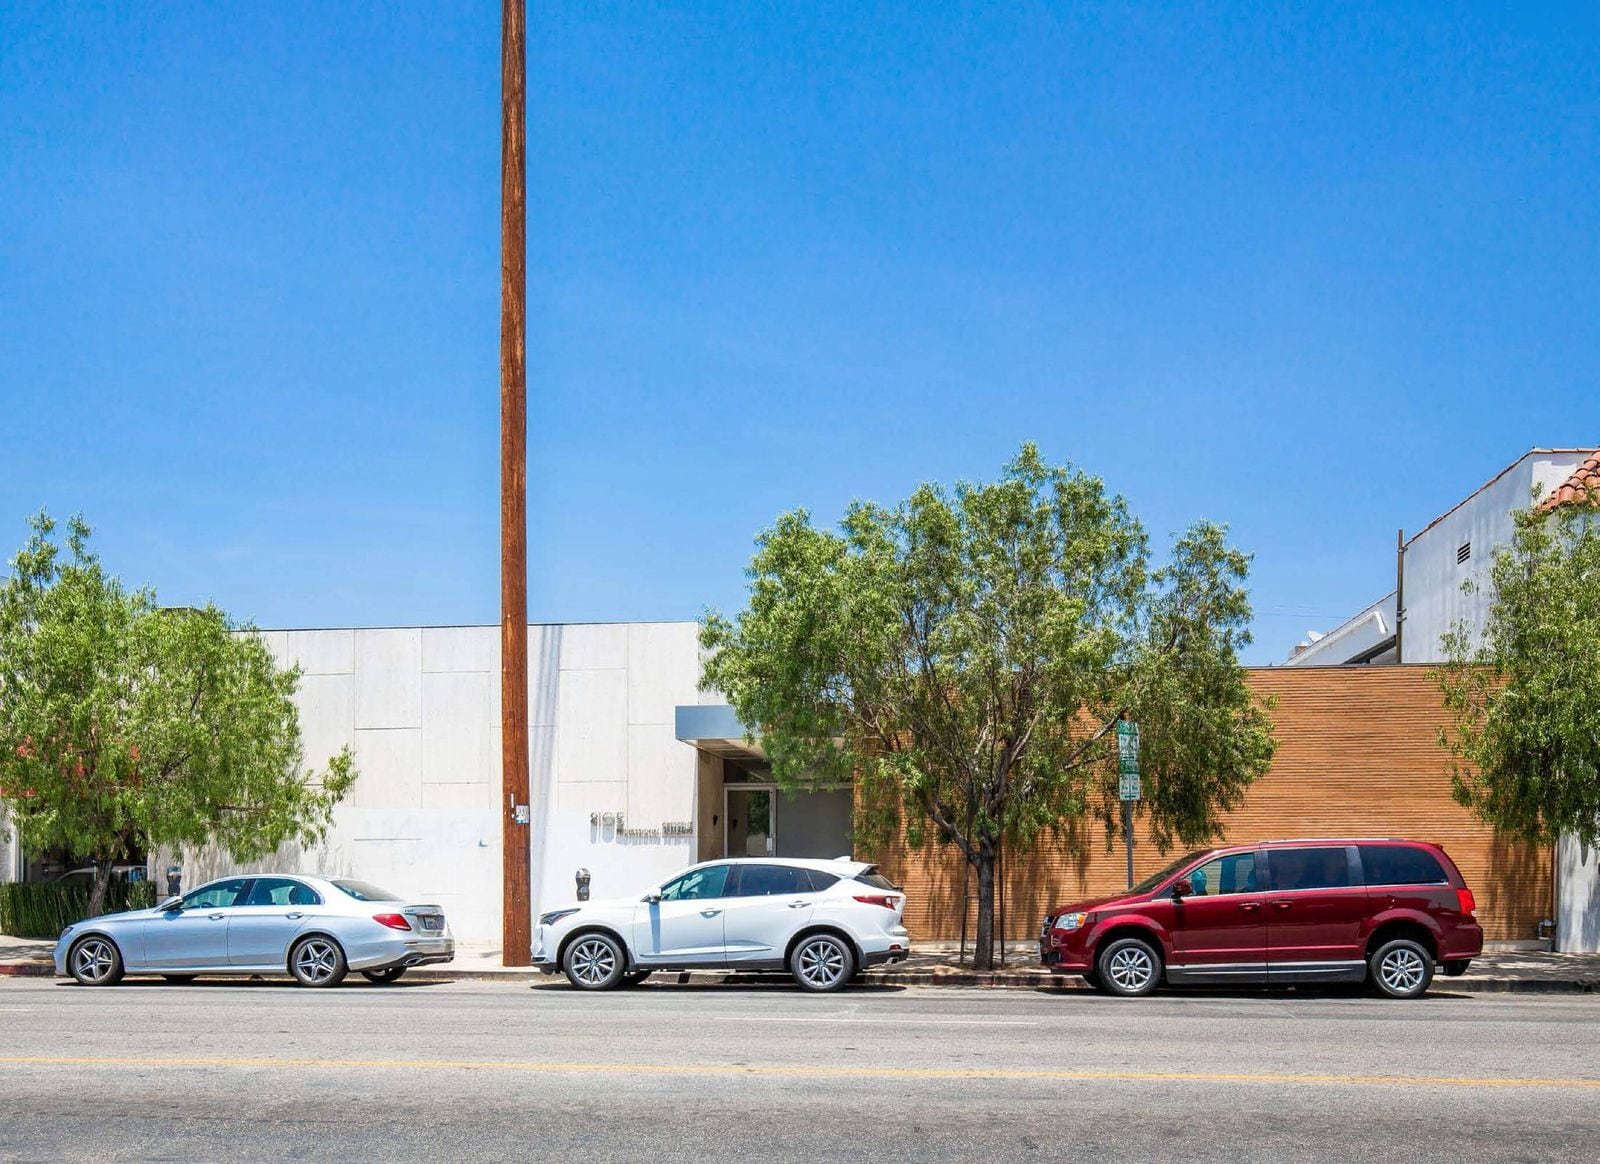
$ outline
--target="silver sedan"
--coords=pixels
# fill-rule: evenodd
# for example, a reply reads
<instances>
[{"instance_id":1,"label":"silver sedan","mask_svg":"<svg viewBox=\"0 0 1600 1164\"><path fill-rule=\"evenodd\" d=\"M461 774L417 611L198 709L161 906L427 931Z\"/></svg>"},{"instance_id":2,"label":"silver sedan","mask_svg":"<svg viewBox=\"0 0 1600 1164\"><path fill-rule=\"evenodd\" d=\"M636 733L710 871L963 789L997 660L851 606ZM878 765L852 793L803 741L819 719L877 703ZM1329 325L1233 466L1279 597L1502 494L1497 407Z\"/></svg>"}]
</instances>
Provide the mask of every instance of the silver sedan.
<instances>
[{"instance_id":1,"label":"silver sedan","mask_svg":"<svg viewBox=\"0 0 1600 1164\"><path fill-rule=\"evenodd\" d=\"M152 908L102 916L66 927L54 951L56 972L90 986L113 985L126 974L160 975L174 981L188 981L199 975L290 975L305 986L334 986L354 969L375 983L394 982L411 966L452 961L455 944L442 910L436 905L416 903L357 880L296 875L250 875L218 879Z\"/></svg>"}]
</instances>

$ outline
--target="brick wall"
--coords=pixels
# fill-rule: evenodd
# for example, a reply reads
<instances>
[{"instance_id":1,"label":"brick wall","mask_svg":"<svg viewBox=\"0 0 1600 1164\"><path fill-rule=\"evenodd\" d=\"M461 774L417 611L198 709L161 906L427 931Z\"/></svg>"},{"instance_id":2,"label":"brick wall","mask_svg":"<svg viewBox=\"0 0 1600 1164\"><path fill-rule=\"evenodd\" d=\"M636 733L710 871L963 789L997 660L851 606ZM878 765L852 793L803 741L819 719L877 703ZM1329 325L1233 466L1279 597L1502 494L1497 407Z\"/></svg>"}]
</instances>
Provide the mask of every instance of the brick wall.
<instances>
[{"instance_id":1,"label":"brick wall","mask_svg":"<svg viewBox=\"0 0 1600 1164\"><path fill-rule=\"evenodd\" d=\"M1227 843L1295 836L1398 836L1440 843L1456 862L1476 896L1487 939L1534 939L1539 920L1552 916L1550 852L1503 840L1452 800L1447 755L1436 741L1444 716L1435 667L1375 666L1340 668L1260 668L1249 671L1249 683L1263 696L1277 696L1274 716L1278 750L1272 767L1225 822ZM1047 906L1124 889L1125 860L1120 840L1108 853L1103 833L1093 825L1085 843L1076 847L1054 840L1041 841L1030 853L1010 853L1004 870L1006 934L1013 939L1032 937ZM922 852L890 851L881 860L885 871L908 890L907 924L915 940L955 939L960 933L964 864L953 851L942 852L930 843ZM1141 836L1135 850L1135 878L1157 870L1177 853L1161 854ZM968 880L968 938L975 932L975 876Z\"/></svg>"}]
</instances>

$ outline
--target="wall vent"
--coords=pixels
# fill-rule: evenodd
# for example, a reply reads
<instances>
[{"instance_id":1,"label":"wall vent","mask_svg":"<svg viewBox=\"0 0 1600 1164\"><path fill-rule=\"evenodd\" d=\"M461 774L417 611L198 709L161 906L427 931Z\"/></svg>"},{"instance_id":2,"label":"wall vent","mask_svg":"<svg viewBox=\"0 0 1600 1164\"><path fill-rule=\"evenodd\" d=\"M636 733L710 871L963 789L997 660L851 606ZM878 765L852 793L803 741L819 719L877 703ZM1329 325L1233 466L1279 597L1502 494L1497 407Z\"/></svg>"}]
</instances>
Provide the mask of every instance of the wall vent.
<instances>
[{"instance_id":1,"label":"wall vent","mask_svg":"<svg viewBox=\"0 0 1600 1164\"><path fill-rule=\"evenodd\" d=\"M1456 559L1458 564L1464 564L1471 558L1471 543L1468 541L1460 545L1457 550Z\"/></svg>"}]
</instances>

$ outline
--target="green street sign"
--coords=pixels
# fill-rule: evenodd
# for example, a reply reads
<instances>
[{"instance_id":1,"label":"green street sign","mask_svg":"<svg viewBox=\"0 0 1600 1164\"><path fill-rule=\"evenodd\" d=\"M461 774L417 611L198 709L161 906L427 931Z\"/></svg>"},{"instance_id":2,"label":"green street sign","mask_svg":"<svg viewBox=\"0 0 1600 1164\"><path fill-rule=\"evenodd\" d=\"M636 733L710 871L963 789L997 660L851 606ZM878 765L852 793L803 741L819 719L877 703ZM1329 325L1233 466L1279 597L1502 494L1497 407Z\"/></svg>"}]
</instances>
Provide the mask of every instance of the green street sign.
<instances>
[{"instance_id":1,"label":"green street sign","mask_svg":"<svg viewBox=\"0 0 1600 1164\"><path fill-rule=\"evenodd\" d=\"M1118 750L1119 798L1124 801L1134 801L1140 799L1141 793L1139 762L1139 729L1135 722L1123 720L1115 724Z\"/></svg>"}]
</instances>

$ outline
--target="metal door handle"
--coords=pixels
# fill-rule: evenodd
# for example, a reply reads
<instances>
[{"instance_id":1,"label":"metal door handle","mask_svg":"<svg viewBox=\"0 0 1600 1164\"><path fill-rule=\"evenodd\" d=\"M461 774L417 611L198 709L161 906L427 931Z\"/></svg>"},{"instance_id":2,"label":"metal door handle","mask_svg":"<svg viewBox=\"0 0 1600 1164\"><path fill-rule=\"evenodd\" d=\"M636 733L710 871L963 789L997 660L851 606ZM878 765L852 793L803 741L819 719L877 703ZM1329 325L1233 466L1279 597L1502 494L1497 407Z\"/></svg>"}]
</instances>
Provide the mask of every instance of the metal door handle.
<instances>
[{"instance_id":1,"label":"metal door handle","mask_svg":"<svg viewBox=\"0 0 1600 1164\"><path fill-rule=\"evenodd\" d=\"M290 912L285 915L286 918L292 920L297 920L302 918L306 915L300 912Z\"/></svg>"},{"instance_id":2,"label":"metal door handle","mask_svg":"<svg viewBox=\"0 0 1600 1164\"><path fill-rule=\"evenodd\" d=\"M1239 908L1245 911L1253 911L1259 909L1261 903L1255 902L1249 902L1245 903L1240 903Z\"/></svg>"},{"instance_id":3,"label":"metal door handle","mask_svg":"<svg viewBox=\"0 0 1600 1164\"><path fill-rule=\"evenodd\" d=\"M710 909L705 909L700 912L702 917L710 918L718 915L723 911L719 908L714 908Z\"/></svg>"},{"instance_id":4,"label":"metal door handle","mask_svg":"<svg viewBox=\"0 0 1600 1164\"><path fill-rule=\"evenodd\" d=\"M1292 901L1275 901L1271 903L1276 909L1287 909L1292 905Z\"/></svg>"},{"instance_id":5,"label":"metal door handle","mask_svg":"<svg viewBox=\"0 0 1600 1164\"><path fill-rule=\"evenodd\" d=\"M804 900L797 900L788 903L788 907L792 909L802 908L811 903Z\"/></svg>"},{"instance_id":6,"label":"metal door handle","mask_svg":"<svg viewBox=\"0 0 1600 1164\"><path fill-rule=\"evenodd\" d=\"M207 915L210 920L219 920L223 919L225 915L220 912Z\"/></svg>"}]
</instances>

